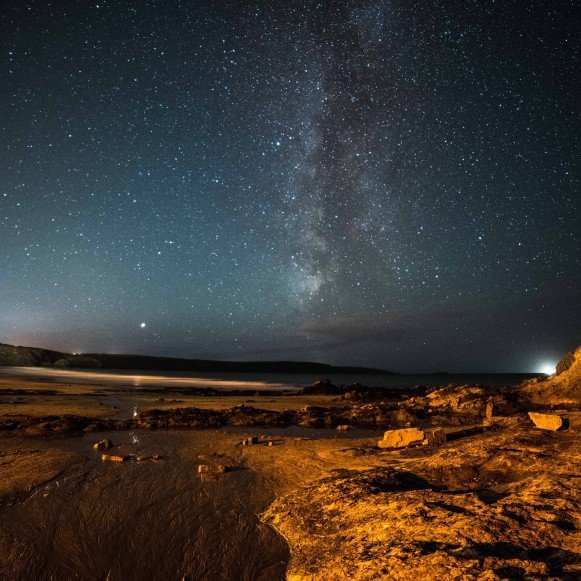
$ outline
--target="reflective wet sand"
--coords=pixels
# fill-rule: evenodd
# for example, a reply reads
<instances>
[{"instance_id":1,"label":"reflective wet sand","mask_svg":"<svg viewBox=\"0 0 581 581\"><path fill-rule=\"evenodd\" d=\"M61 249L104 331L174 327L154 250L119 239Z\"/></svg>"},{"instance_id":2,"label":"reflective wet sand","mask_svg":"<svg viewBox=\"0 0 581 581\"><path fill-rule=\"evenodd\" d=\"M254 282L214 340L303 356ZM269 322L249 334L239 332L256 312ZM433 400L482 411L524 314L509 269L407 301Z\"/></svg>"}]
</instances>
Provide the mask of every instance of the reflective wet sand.
<instances>
[{"instance_id":1,"label":"reflective wet sand","mask_svg":"<svg viewBox=\"0 0 581 581\"><path fill-rule=\"evenodd\" d=\"M20 466L30 472L35 458L51 477L40 483L30 473L30 487L25 474L11 493L0 497L0 578L11 579L83 578L92 579L237 579L282 579L288 557L287 545L273 530L259 521L258 516L273 499L273 493L259 475L247 468L236 445L241 437L215 432L155 432L136 431L65 438L49 441L40 438L0 437L0 469L18 472ZM119 463L103 462L91 443L102 437L110 437L116 445L116 453L159 455L161 459ZM196 469L200 463L232 465L235 469L219 477L199 476ZM51 454L55 455L55 475L48 468ZM57 451L68 454L64 465Z\"/></svg>"}]
</instances>

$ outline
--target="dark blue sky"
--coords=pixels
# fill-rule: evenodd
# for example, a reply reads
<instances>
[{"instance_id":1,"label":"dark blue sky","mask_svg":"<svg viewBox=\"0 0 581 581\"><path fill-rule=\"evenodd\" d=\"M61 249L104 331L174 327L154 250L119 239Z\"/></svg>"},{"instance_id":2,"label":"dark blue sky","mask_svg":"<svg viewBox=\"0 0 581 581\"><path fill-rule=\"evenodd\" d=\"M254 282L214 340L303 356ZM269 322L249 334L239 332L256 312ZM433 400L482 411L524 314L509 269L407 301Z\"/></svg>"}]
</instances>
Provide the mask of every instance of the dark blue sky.
<instances>
[{"instance_id":1,"label":"dark blue sky","mask_svg":"<svg viewBox=\"0 0 581 581\"><path fill-rule=\"evenodd\" d=\"M5 1L0 7L0 341L77 351L124 352L229 359L293 359L376 366L399 371L530 371L555 360L581 341L579 215L579 20L578 2L435 1L259 2L122 1L94 2Z\"/></svg>"}]
</instances>

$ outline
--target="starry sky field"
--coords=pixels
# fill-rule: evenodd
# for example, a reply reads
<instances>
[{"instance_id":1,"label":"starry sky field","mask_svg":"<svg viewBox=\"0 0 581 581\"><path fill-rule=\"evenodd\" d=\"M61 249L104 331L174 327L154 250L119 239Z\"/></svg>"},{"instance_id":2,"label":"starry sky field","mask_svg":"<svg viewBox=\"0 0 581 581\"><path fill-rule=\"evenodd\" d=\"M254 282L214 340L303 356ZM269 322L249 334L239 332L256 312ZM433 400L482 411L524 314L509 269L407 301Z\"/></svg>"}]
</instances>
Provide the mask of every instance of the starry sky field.
<instances>
[{"instance_id":1,"label":"starry sky field","mask_svg":"<svg viewBox=\"0 0 581 581\"><path fill-rule=\"evenodd\" d=\"M579 5L578 1L406 0L300 1L4 0L0 7L0 342L84 352L118 352L203 358L301 360L380 367L401 372L460 371L535 371L581 343L580 192Z\"/></svg>"}]
</instances>

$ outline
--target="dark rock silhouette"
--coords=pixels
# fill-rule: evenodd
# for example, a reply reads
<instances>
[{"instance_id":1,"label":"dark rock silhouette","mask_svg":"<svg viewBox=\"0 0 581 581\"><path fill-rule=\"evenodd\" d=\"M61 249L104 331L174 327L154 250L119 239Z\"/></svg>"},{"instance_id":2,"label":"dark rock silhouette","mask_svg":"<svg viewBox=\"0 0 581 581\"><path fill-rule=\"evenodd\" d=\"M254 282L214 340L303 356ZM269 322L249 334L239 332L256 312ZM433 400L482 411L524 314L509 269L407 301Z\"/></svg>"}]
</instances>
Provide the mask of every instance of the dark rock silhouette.
<instances>
[{"instance_id":1,"label":"dark rock silhouette","mask_svg":"<svg viewBox=\"0 0 581 581\"><path fill-rule=\"evenodd\" d=\"M314 362L282 361L254 361L246 362L158 357L139 355L107 354L85 354L81 356L50 350L0 344L0 366L50 366L62 360L69 361L82 357L89 361L98 361L103 369L136 370L144 370L209 372L299 373L320 374L392 374L389 371L371 368L347 366L343 367ZM96 367L95 363L85 367ZM74 368L82 365L69 365ZM62 363L58 366L67 366Z\"/></svg>"}]
</instances>

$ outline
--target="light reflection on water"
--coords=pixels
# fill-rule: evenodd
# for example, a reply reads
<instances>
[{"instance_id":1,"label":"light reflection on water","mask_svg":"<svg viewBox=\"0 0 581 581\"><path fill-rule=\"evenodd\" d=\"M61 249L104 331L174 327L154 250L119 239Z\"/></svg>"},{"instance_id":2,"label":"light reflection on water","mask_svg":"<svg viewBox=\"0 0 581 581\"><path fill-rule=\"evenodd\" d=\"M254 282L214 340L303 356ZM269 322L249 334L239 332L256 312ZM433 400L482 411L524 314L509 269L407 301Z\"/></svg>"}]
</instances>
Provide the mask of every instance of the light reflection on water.
<instances>
[{"instance_id":1,"label":"light reflection on water","mask_svg":"<svg viewBox=\"0 0 581 581\"><path fill-rule=\"evenodd\" d=\"M139 389L157 389L165 387L182 387L228 389L268 390L275 389L299 389L297 385L282 383L274 374L262 374L258 378L257 374L215 373L174 373L158 374L154 372L148 373L137 373L121 371L66 370L53 368L31 367L2 367L0 371L0 375L29 378L52 382L72 382L82 384L122 387L131 387ZM309 375L304 384L310 381Z\"/></svg>"},{"instance_id":2,"label":"light reflection on water","mask_svg":"<svg viewBox=\"0 0 581 581\"><path fill-rule=\"evenodd\" d=\"M430 374L424 375L344 374L299 374L208 372L166 372L160 375L153 372L136 373L122 370L110 371L78 370L32 367L23 368L9 367L0 367L0 376L19 377L51 382L67 382L81 384L132 388L140 390L162 389L170 387L183 388L199 388L255 390L297 390L322 378L328 378L336 385L347 385L356 382L372 387L383 387L406 388L419 384L433 387L451 384L461 384L512 385L540 374Z\"/></svg>"}]
</instances>

